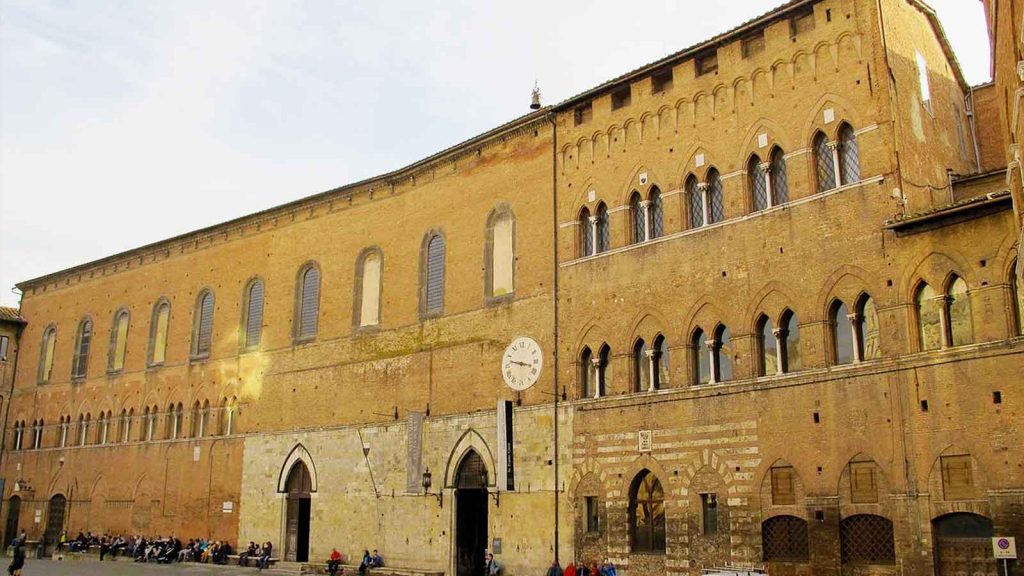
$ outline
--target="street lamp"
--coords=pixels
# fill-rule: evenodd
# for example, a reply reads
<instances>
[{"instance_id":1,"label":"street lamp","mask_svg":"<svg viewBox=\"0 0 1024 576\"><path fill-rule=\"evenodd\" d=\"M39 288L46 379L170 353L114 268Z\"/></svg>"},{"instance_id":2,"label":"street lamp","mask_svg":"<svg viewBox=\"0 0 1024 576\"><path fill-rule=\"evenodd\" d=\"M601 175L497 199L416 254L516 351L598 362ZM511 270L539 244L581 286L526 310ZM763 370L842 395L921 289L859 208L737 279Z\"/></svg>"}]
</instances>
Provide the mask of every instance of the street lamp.
<instances>
[{"instance_id":1,"label":"street lamp","mask_svg":"<svg viewBox=\"0 0 1024 576\"><path fill-rule=\"evenodd\" d=\"M433 496L437 499L439 507L443 507L443 493L441 490L437 494L429 492L432 485L432 475L428 468L422 473L422 485L425 495Z\"/></svg>"}]
</instances>

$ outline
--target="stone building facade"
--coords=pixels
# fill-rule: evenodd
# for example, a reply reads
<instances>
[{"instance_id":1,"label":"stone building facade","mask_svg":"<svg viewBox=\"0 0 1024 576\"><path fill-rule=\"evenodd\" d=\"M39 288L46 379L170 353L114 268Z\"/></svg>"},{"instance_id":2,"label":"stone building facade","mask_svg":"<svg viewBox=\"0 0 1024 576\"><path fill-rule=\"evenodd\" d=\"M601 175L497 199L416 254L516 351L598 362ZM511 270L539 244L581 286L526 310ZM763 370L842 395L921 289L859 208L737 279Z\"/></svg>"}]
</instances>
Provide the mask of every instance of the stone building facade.
<instances>
[{"instance_id":1,"label":"stone building facade","mask_svg":"<svg viewBox=\"0 0 1024 576\"><path fill-rule=\"evenodd\" d=\"M60 528L272 541L288 560L322 559L335 545L350 554L377 547L393 565L478 574L483 548L493 548L511 575L541 570L551 561L613 561L625 575L697 574L705 567L727 564L767 566L773 574L954 574L966 568L994 574L986 536L1024 536L1024 438L1019 401L1024 389L1023 305L1014 275L1020 225L1002 156L1003 131L977 119L997 116L999 82L973 91L963 79L932 10L915 0L795 0L728 32L392 173L21 284L24 354L11 400L11 422L27 423L33 443L5 444L3 476L31 479L31 492L5 487L3 515L16 507L32 538L52 537ZM543 351L544 369L535 387L514 393L502 381L502 353L520 335L532 336Z\"/></svg>"}]
</instances>

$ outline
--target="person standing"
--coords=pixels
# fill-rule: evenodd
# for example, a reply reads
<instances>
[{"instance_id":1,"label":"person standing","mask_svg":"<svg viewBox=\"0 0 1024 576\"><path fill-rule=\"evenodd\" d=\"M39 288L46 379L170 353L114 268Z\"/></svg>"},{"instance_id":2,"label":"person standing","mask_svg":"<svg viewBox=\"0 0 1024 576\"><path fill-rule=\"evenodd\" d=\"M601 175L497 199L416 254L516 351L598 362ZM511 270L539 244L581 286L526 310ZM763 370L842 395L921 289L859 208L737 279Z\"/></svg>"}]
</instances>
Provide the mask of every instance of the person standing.
<instances>
[{"instance_id":1,"label":"person standing","mask_svg":"<svg viewBox=\"0 0 1024 576\"><path fill-rule=\"evenodd\" d=\"M485 567L484 576L499 576L502 570L502 565L494 558L492 553L487 553L485 556Z\"/></svg>"},{"instance_id":2,"label":"person standing","mask_svg":"<svg viewBox=\"0 0 1024 576\"><path fill-rule=\"evenodd\" d=\"M20 538L15 541L14 548L13 559L8 568L8 574L11 576L21 576L22 571L25 561L24 539Z\"/></svg>"}]
</instances>

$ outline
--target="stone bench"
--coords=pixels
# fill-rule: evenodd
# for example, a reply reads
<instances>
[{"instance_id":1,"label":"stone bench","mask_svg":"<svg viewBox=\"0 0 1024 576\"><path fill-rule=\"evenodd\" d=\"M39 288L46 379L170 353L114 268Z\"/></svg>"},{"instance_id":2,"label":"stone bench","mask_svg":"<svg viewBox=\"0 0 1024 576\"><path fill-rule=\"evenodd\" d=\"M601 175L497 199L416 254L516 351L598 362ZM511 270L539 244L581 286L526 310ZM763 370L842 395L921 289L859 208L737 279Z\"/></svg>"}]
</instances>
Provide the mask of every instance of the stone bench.
<instances>
[{"instance_id":1,"label":"stone bench","mask_svg":"<svg viewBox=\"0 0 1024 576\"><path fill-rule=\"evenodd\" d=\"M394 567L390 566L384 566L377 568L371 568L368 572L369 576L444 576L444 572L439 570L415 569ZM302 570L304 574L327 574L327 562L308 562L303 564ZM343 562L341 566L347 576L358 576L359 572L359 564L348 564Z\"/></svg>"},{"instance_id":2,"label":"stone bench","mask_svg":"<svg viewBox=\"0 0 1024 576\"><path fill-rule=\"evenodd\" d=\"M228 561L227 562L228 565L239 565L240 554L229 554L227 557ZM258 566L258 557L249 557L243 566L256 567ZM280 561L281 558L271 557L268 562L268 568Z\"/></svg>"}]
</instances>

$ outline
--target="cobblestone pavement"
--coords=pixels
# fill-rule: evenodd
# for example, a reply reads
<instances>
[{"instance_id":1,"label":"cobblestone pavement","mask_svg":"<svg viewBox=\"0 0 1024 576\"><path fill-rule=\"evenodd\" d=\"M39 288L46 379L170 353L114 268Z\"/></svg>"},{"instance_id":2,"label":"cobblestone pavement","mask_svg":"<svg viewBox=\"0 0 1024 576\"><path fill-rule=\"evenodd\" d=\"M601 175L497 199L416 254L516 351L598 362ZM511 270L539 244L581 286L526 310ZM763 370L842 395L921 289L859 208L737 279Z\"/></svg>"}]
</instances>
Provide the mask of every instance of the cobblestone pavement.
<instances>
[{"instance_id":1,"label":"cobblestone pavement","mask_svg":"<svg viewBox=\"0 0 1024 576\"><path fill-rule=\"evenodd\" d=\"M186 576L211 575L215 574L229 576L256 576L260 573L254 568L242 568L235 566L217 566L189 563L184 564L162 565L147 563L117 562L103 562L82 560L61 562L49 560L34 560L28 560L22 573L24 576L146 576L158 574L162 576ZM0 575L6 576L10 558L1 558L0 563ZM271 575L275 571L263 571L263 575Z\"/></svg>"}]
</instances>

